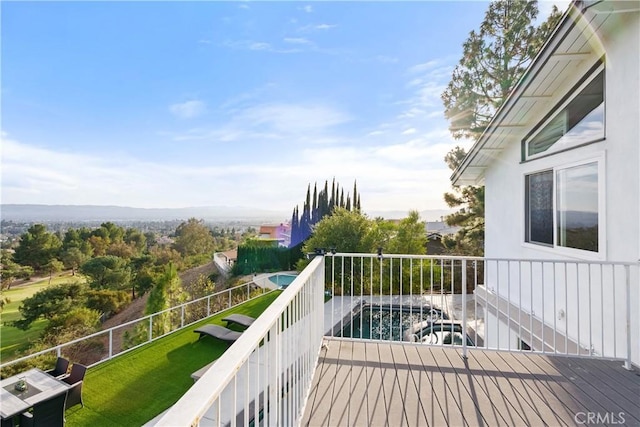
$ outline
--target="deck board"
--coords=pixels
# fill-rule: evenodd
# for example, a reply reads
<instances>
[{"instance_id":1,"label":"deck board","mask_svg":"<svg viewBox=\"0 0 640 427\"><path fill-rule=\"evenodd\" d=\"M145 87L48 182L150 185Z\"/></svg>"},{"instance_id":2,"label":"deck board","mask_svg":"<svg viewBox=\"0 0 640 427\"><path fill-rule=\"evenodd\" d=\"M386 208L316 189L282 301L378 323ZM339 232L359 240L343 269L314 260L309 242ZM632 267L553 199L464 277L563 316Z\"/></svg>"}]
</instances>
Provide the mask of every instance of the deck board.
<instances>
[{"instance_id":1,"label":"deck board","mask_svg":"<svg viewBox=\"0 0 640 427\"><path fill-rule=\"evenodd\" d=\"M566 425L558 415L544 401L535 388L531 388L528 382L532 381L519 375L518 371L501 360L492 360L483 352L469 352L469 365L477 370L478 376L484 380L494 382L499 392L505 395L515 412L523 421L525 425ZM519 425L516 417L511 425Z\"/></svg>"},{"instance_id":2,"label":"deck board","mask_svg":"<svg viewBox=\"0 0 640 427\"><path fill-rule=\"evenodd\" d=\"M459 348L433 347L409 344L369 342L333 339L318 364L301 424L309 426L371 426L510 425L576 425L575 417L578 412L623 413L628 425L640 425L640 374L622 369L622 363L591 359L541 355L529 353L501 352L469 349L467 359L462 359Z\"/></svg>"}]
</instances>

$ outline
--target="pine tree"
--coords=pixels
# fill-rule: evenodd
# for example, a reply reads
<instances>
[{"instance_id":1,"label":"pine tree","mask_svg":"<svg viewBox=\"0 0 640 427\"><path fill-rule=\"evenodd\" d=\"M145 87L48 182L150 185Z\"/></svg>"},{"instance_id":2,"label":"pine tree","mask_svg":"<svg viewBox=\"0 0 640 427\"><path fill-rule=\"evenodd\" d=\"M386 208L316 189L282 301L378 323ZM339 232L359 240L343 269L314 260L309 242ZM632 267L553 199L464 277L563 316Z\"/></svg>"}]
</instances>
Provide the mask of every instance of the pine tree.
<instances>
[{"instance_id":1,"label":"pine tree","mask_svg":"<svg viewBox=\"0 0 640 427\"><path fill-rule=\"evenodd\" d=\"M491 2L478 31L473 30L463 45L463 55L453 72L451 80L441 97L445 108L445 115L450 124L449 128L454 138L470 138L476 141L485 129L493 116L513 89L543 44L555 28L562 15L555 6L546 21L536 28L533 24L538 14L537 1L496 0ZM451 253L470 255L484 255L484 187L454 187L452 193L445 193L444 197L449 207L461 209L445 218L448 225L462 227L453 239L446 239L445 244ZM467 153L458 145L447 154L445 161L452 170L456 170Z\"/></svg>"},{"instance_id":2,"label":"pine tree","mask_svg":"<svg viewBox=\"0 0 640 427\"><path fill-rule=\"evenodd\" d=\"M537 28L532 25L538 14L537 1L507 0L498 0L491 2L478 32L472 31L463 45L463 55L453 72L452 78L442 96L446 117L450 123L450 130L455 138L471 138L475 140L484 130L494 114L512 90L544 42L549 36L559 21L561 15L555 7L545 23Z\"/></svg>"}]
</instances>

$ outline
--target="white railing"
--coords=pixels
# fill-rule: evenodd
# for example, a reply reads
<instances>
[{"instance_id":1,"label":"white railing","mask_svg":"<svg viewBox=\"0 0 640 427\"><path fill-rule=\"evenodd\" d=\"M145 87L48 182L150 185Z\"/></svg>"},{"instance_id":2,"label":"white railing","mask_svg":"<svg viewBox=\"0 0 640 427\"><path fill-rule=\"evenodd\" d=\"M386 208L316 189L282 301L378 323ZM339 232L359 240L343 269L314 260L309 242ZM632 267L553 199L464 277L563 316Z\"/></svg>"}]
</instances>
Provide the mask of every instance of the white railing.
<instances>
[{"instance_id":1,"label":"white railing","mask_svg":"<svg viewBox=\"0 0 640 427\"><path fill-rule=\"evenodd\" d=\"M158 426L196 425L247 425L292 426L298 424L303 412L321 347L324 329L323 318L325 268L323 257L316 257L309 265L217 361L213 364L179 401L156 422Z\"/></svg>"},{"instance_id":2,"label":"white railing","mask_svg":"<svg viewBox=\"0 0 640 427\"><path fill-rule=\"evenodd\" d=\"M269 291L256 287L254 283L250 282L211 294L129 322L34 353L7 362L0 365L1 370L13 365L27 363L32 359L48 355L65 356L72 360L89 366L93 366L142 346L199 321L221 311L226 310ZM252 297L252 291L261 290Z\"/></svg>"},{"instance_id":3,"label":"white railing","mask_svg":"<svg viewBox=\"0 0 640 427\"><path fill-rule=\"evenodd\" d=\"M623 360L627 369L633 364L640 365L640 295L638 263L588 262L545 260L524 260L396 255L348 254L327 254L327 286L333 297L327 310L326 331L328 336L364 339L410 341L422 344L460 345L465 356L469 346L493 350L530 351L550 354Z\"/></svg>"}]
</instances>

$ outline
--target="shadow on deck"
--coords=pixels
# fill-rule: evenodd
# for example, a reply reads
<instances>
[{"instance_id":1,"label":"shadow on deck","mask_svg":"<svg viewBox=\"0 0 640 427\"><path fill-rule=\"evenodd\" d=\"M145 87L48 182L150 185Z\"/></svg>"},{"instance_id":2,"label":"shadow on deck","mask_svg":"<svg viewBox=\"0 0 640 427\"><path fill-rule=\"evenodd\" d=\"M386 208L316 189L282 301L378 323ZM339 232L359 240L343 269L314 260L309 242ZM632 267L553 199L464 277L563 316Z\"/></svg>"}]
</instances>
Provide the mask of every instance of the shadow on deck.
<instances>
[{"instance_id":1,"label":"shadow on deck","mask_svg":"<svg viewBox=\"0 0 640 427\"><path fill-rule=\"evenodd\" d=\"M354 426L365 425L414 426L471 425L486 426L607 424L640 425L640 376L638 372L624 370L622 362L524 353L511 353L469 349L467 360L462 359L460 348L339 340L328 340L328 349L322 351L302 422L304 426Z\"/></svg>"}]
</instances>

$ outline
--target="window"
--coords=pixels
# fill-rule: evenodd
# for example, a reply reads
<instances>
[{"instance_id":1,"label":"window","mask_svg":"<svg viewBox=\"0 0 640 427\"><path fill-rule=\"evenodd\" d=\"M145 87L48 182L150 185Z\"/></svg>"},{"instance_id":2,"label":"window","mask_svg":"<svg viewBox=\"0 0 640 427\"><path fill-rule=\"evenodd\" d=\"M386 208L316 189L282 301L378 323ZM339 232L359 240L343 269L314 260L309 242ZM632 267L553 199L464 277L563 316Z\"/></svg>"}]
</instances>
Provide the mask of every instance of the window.
<instances>
[{"instance_id":1,"label":"window","mask_svg":"<svg viewBox=\"0 0 640 427\"><path fill-rule=\"evenodd\" d=\"M560 247L595 252L599 252L600 226L599 195L599 159L568 167L550 169L525 176L525 193L526 197L525 208L525 242L552 247Z\"/></svg>"},{"instance_id":2,"label":"window","mask_svg":"<svg viewBox=\"0 0 640 427\"><path fill-rule=\"evenodd\" d=\"M553 246L553 171L550 170L526 176L527 212L527 233L526 242L538 243Z\"/></svg>"},{"instance_id":3,"label":"window","mask_svg":"<svg viewBox=\"0 0 640 427\"><path fill-rule=\"evenodd\" d=\"M587 164L556 171L557 193L556 197L557 233L557 245L565 247L598 252L598 165L596 161Z\"/></svg>"},{"instance_id":4,"label":"window","mask_svg":"<svg viewBox=\"0 0 640 427\"><path fill-rule=\"evenodd\" d=\"M595 72L568 94L569 101L564 101L559 109L547 119L541 122L535 129L531 137L524 138L526 160L538 156L560 151L583 144L600 140L605 137L604 108L604 70L600 64Z\"/></svg>"}]
</instances>

